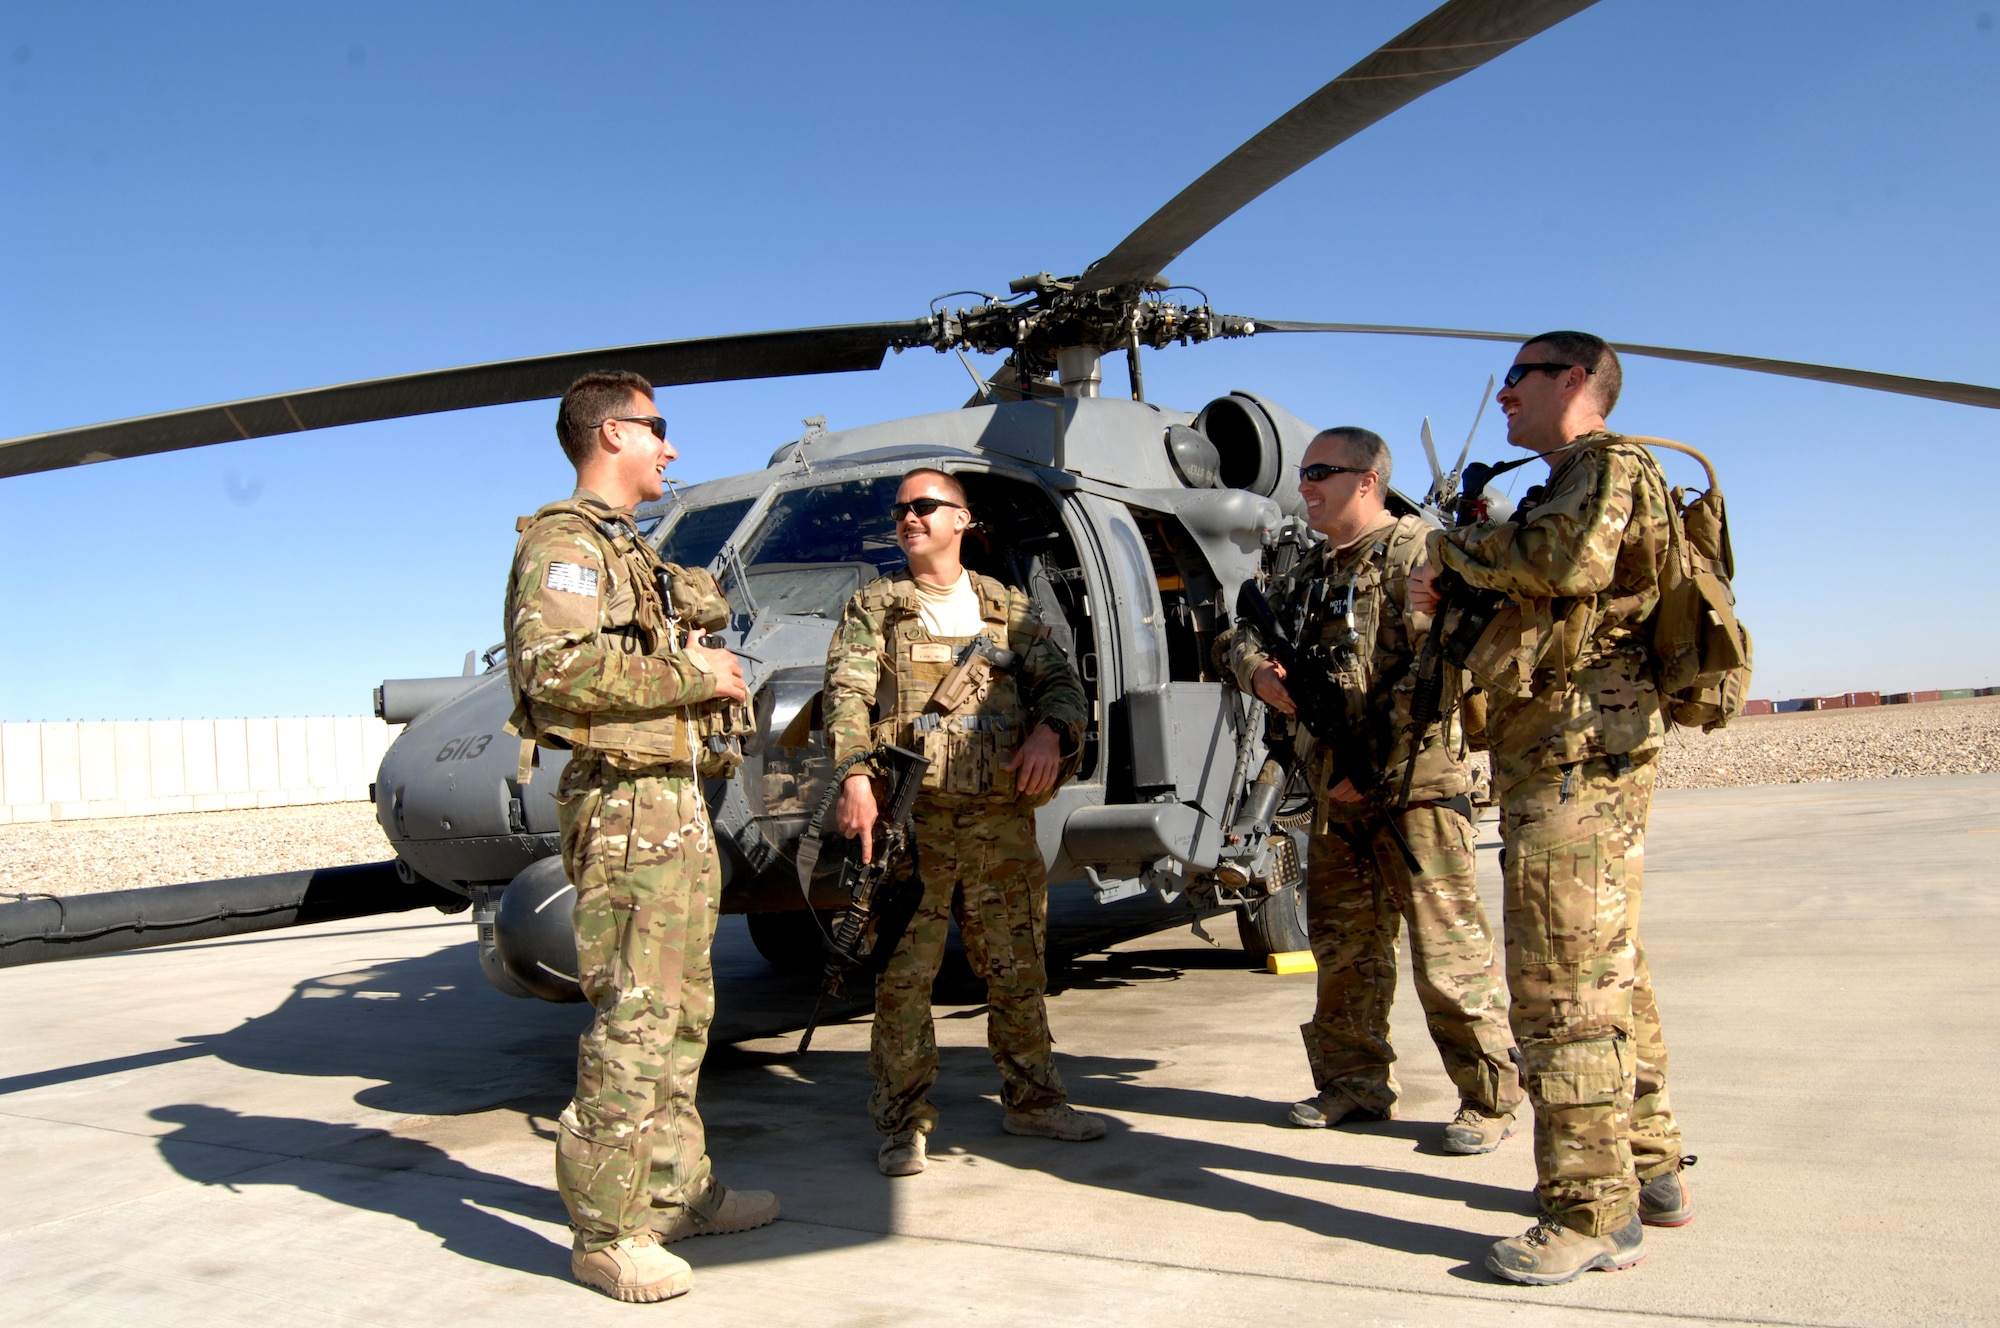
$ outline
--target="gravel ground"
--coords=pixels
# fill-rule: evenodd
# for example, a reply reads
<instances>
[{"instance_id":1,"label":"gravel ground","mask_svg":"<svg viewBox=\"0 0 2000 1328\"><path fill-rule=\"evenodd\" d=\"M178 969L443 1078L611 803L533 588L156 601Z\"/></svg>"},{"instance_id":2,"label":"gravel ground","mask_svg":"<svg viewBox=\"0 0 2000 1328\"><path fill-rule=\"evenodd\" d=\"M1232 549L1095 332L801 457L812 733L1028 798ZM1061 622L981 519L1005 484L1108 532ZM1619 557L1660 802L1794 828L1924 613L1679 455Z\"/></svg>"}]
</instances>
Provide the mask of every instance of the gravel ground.
<instances>
[{"instance_id":1,"label":"gravel ground","mask_svg":"<svg viewBox=\"0 0 2000 1328\"><path fill-rule=\"evenodd\" d=\"M373 803L351 802L280 808L0 825L0 903L21 893L73 894L173 884L387 860L394 855L375 818Z\"/></svg>"},{"instance_id":2,"label":"gravel ground","mask_svg":"<svg viewBox=\"0 0 2000 1328\"><path fill-rule=\"evenodd\" d=\"M0 826L0 900L19 893L73 894L386 860L392 854L366 802L288 808ZM1677 730L1662 757L1659 787L1680 788L2000 772L2000 697L1923 704L1742 718L1713 735Z\"/></svg>"},{"instance_id":3,"label":"gravel ground","mask_svg":"<svg viewBox=\"0 0 2000 1328\"><path fill-rule=\"evenodd\" d=\"M1658 787L1673 788L1800 783L2000 772L2000 698L1973 699L1740 718L1716 733L1677 729L1663 754Z\"/></svg>"}]
</instances>

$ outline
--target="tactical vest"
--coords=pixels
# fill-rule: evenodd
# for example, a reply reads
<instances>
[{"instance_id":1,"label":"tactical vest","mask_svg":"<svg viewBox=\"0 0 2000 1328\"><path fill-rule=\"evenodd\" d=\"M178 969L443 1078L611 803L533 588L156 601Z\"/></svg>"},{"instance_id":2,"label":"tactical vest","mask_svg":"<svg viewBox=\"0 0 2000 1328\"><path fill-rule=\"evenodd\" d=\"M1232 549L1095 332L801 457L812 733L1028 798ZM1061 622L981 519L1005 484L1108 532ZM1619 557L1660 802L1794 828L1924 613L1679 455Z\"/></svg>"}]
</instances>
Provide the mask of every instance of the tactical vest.
<instances>
[{"instance_id":1,"label":"tactical vest","mask_svg":"<svg viewBox=\"0 0 2000 1328\"><path fill-rule=\"evenodd\" d=\"M1365 552L1343 578L1333 575L1331 550L1299 569L1308 579L1295 593L1306 595L1308 631L1318 648L1313 653L1345 699L1348 733L1364 750L1348 757L1367 761L1366 772L1342 771L1349 775L1378 775L1393 746L1393 708L1385 698L1378 704L1371 699L1379 683L1393 687L1399 679L1378 679L1375 675L1376 643L1383 615L1384 587L1394 555L1424 538L1429 527L1413 519L1403 519L1376 534ZM1320 750L1331 760L1336 738L1321 741Z\"/></svg>"},{"instance_id":2,"label":"tactical vest","mask_svg":"<svg viewBox=\"0 0 2000 1328\"><path fill-rule=\"evenodd\" d=\"M876 743L888 742L920 752L931 761L921 786L925 792L1013 801L1014 776L1004 768L1014 758L1029 722L1014 674L989 668L954 708L944 709L933 703L940 684L952 672L975 637L935 636L924 628L920 615L920 597L906 573L874 581L862 591L863 608L883 621L883 669L877 685L872 734ZM1033 642L1048 635L1047 629L1031 623L1029 600L990 577L971 573L985 636L1023 659Z\"/></svg>"},{"instance_id":3,"label":"tactical vest","mask_svg":"<svg viewBox=\"0 0 2000 1328\"><path fill-rule=\"evenodd\" d=\"M749 729L746 706L714 700L669 715L572 712L525 695L514 641L515 591L510 585L506 614L510 684L515 705L507 728L523 738L523 782L527 782L533 745L562 749L583 748L613 754L634 763L692 767L703 777L728 777L742 760L735 738ZM677 649L686 630L716 628L727 622L728 607L708 572L664 563L638 533L629 515L573 498L549 504L516 522L519 533L544 520L568 514L590 524L610 551L605 565L611 583L599 599L598 637L605 646L628 654L667 655ZM662 593L662 572L671 602Z\"/></svg>"}]
</instances>

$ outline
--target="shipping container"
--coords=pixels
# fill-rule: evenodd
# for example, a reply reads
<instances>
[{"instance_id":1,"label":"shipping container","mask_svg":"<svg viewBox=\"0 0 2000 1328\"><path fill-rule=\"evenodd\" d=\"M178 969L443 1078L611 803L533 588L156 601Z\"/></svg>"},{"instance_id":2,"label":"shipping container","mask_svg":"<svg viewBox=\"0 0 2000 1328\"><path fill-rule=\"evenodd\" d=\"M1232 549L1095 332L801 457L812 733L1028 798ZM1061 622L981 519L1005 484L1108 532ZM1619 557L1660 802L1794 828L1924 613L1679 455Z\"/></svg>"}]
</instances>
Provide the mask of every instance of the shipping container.
<instances>
[{"instance_id":1,"label":"shipping container","mask_svg":"<svg viewBox=\"0 0 2000 1328\"><path fill-rule=\"evenodd\" d=\"M1881 704L1881 693L1872 692L1854 692L1845 694L1844 699L1848 707L1852 708L1873 707Z\"/></svg>"},{"instance_id":2,"label":"shipping container","mask_svg":"<svg viewBox=\"0 0 2000 1328\"><path fill-rule=\"evenodd\" d=\"M1848 708L1849 704L1848 696L1845 694L1819 698L1815 708L1821 710L1835 710Z\"/></svg>"},{"instance_id":3,"label":"shipping container","mask_svg":"<svg viewBox=\"0 0 2000 1328\"><path fill-rule=\"evenodd\" d=\"M1795 699L1775 702L1773 708L1775 714L1795 713L1808 708L1806 701Z\"/></svg>"},{"instance_id":4,"label":"shipping container","mask_svg":"<svg viewBox=\"0 0 2000 1328\"><path fill-rule=\"evenodd\" d=\"M1881 704L1886 705L1910 704L1914 698L1911 692L1884 694L1881 698Z\"/></svg>"},{"instance_id":5,"label":"shipping container","mask_svg":"<svg viewBox=\"0 0 2000 1328\"><path fill-rule=\"evenodd\" d=\"M1943 690L1938 694L1940 699L1964 699L1971 698L1975 694L1974 689L1949 689Z\"/></svg>"},{"instance_id":6,"label":"shipping container","mask_svg":"<svg viewBox=\"0 0 2000 1328\"><path fill-rule=\"evenodd\" d=\"M1768 700L1749 700L1745 702L1743 713L1747 715L1768 715L1774 713L1773 703Z\"/></svg>"},{"instance_id":7,"label":"shipping container","mask_svg":"<svg viewBox=\"0 0 2000 1328\"><path fill-rule=\"evenodd\" d=\"M1912 693L1912 700L1917 703L1934 702L1941 699L1942 693L1936 689L1926 691L1919 691Z\"/></svg>"}]
</instances>

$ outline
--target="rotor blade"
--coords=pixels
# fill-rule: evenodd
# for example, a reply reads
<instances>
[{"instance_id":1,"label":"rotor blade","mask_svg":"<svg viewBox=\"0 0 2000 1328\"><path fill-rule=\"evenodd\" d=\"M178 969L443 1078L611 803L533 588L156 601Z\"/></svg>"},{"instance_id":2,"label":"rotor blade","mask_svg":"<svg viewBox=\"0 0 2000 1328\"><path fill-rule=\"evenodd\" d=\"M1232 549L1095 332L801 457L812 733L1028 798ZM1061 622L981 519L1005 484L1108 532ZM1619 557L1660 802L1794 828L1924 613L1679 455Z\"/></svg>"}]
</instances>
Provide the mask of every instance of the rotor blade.
<instances>
[{"instance_id":1,"label":"rotor blade","mask_svg":"<svg viewBox=\"0 0 2000 1328\"><path fill-rule=\"evenodd\" d=\"M1429 417L1425 416L1423 421L1421 432L1421 439L1433 478L1432 492L1436 492L1443 485L1445 476L1439 462L1438 455L1436 451Z\"/></svg>"},{"instance_id":2,"label":"rotor blade","mask_svg":"<svg viewBox=\"0 0 2000 1328\"><path fill-rule=\"evenodd\" d=\"M2000 388L1942 380L1933 380L1854 369L1726 353L1612 342L1613 347L1621 353L1805 379L2000 410ZM1254 320L1257 332L1322 332L1480 340L1521 344L1528 340L1527 334L1385 325Z\"/></svg>"},{"instance_id":3,"label":"rotor blade","mask_svg":"<svg viewBox=\"0 0 2000 1328\"><path fill-rule=\"evenodd\" d=\"M1494 375L1489 375L1489 379L1479 400L1474 420L1463 448L1452 473L1455 478L1462 475L1481 420L1485 406L1492 397L1495 380Z\"/></svg>"},{"instance_id":4,"label":"rotor blade","mask_svg":"<svg viewBox=\"0 0 2000 1328\"><path fill-rule=\"evenodd\" d=\"M348 424L560 396L575 377L592 370L631 370L660 387L719 381L879 369L889 347L923 342L930 325L925 321L840 326L720 336L519 359L346 384L189 409L0 441L0 478L89 463Z\"/></svg>"},{"instance_id":5,"label":"rotor blade","mask_svg":"<svg viewBox=\"0 0 2000 1328\"><path fill-rule=\"evenodd\" d=\"M1345 140L1426 93L1483 64L1589 6L1596 0L1450 0L1280 117L1183 190L1083 274L1085 289L1100 289L1155 277L1188 247L1248 203Z\"/></svg>"}]
</instances>

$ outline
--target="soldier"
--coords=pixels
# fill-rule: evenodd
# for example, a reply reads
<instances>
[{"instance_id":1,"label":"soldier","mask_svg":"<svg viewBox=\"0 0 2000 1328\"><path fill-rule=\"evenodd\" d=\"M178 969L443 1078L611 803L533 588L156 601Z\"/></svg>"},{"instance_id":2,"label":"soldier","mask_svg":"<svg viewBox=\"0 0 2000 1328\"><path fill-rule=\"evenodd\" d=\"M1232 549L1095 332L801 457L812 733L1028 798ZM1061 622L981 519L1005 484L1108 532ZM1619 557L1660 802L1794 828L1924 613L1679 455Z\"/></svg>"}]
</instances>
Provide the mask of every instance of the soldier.
<instances>
[{"instance_id":1,"label":"soldier","mask_svg":"<svg viewBox=\"0 0 2000 1328\"><path fill-rule=\"evenodd\" d=\"M988 984L988 1046L1003 1078L1004 1130L1013 1134L1079 1142L1104 1136L1104 1120L1070 1108L1052 1056L1045 1006L1046 877L1032 813L1073 768L1087 714L1082 688L1023 593L962 567L961 543L973 520L962 485L942 471L918 468L903 478L892 512L908 568L869 583L849 601L828 651L824 707L828 742L836 764L886 741L922 752L931 759L913 819L923 898L877 981L869 1066L875 1081L869 1109L884 1139L877 1158L882 1174L908 1177L926 1169L926 1138L939 1119L927 1096L939 1069L929 998L944 952L949 917L956 916L972 968ZM993 669L956 708L944 713L931 704L936 687L981 634L1019 657L1013 674ZM858 769L845 778L836 808L837 825L870 858L878 802L870 774Z\"/></svg>"},{"instance_id":2,"label":"soldier","mask_svg":"<svg viewBox=\"0 0 2000 1328\"><path fill-rule=\"evenodd\" d=\"M1498 395L1512 444L1544 456L1552 472L1510 520L1431 535L1432 569L1411 582L1411 607L1434 610L1439 568L1511 599L1489 638L1512 619L1505 641L1483 641L1474 656L1515 660L1514 687L1487 686L1495 788L1502 809L1507 976L1525 1083L1536 1117L1535 1146L1541 1219L1528 1233L1495 1244L1485 1263L1499 1277L1535 1285L1565 1282L1590 1269L1621 1269L1643 1258L1643 1225L1679 1226L1692 1216L1679 1132L1666 1093L1666 1051L1639 928L1644 835L1663 725L1645 624L1657 605L1672 516L1666 481L1649 453L1605 428L1621 386L1620 360L1601 338L1568 330L1539 336L1521 347Z\"/></svg>"},{"instance_id":3,"label":"soldier","mask_svg":"<svg viewBox=\"0 0 2000 1328\"><path fill-rule=\"evenodd\" d=\"M512 727L523 737L522 783L531 776L535 744L571 751L557 790L564 870L576 891L574 914L580 985L597 1013L580 1041L576 1095L558 1120L556 1179L574 1226L572 1271L577 1281L622 1301L658 1302L691 1289L691 1269L662 1245L686 1236L747 1230L775 1219L779 1204L770 1192L729 1190L713 1178L694 1099L712 1011L711 943L718 915L719 859L696 768L695 724L703 704L745 699L745 684L733 655L695 643L692 620L718 618L719 593L706 572L665 565L633 526L632 506L662 496L664 466L677 457L644 379L633 373L589 373L572 383L559 408L557 435L578 476L574 494L521 520L506 602L507 661L516 704Z\"/></svg>"},{"instance_id":4,"label":"soldier","mask_svg":"<svg viewBox=\"0 0 2000 1328\"><path fill-rule=\"evenodd\" d=\"M1488 1153L1513 1134L1522 1095L1505 1020L1505 997L1476 880L1470 779L1456 722L1434 727L1419 747L1408 809L1390 809L1410 758L1411 667L1428 621L1405 613L1403 586L1424 557L1427 524L1415 516L1395 517L1384 506L1393 461L1381 437L1363 428L1343 427L1320 432L1304 454L1299 486L1310 527L1326 536L1273 591L1281 624L1305 617L1299 645L1317 639L1332 649L1331 683L1346 703L1342 715L1304 717L1318 741L1308 766L1317 808L1307 867L1307 925L1319 975L1314 1019L1301 1027L1316 1094L1290 1108L1290 1122L1310 1129L1392 1117L1398 1096L1388 1018L1395 991L1398 929L1407 920L1415 982L1431 1036L1460 1095L1460 1106L1441 1137L1445 1152ZM1283 667L1267 656L1258 625L1245 622L1232 639L1229 662L1238 684L1286 716L1298 713ZM1422 870L1413 873L1404 843Z\"/></svg>"}]
</instances>

